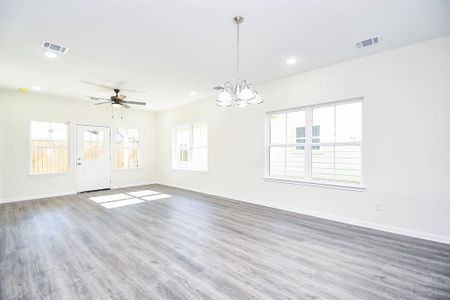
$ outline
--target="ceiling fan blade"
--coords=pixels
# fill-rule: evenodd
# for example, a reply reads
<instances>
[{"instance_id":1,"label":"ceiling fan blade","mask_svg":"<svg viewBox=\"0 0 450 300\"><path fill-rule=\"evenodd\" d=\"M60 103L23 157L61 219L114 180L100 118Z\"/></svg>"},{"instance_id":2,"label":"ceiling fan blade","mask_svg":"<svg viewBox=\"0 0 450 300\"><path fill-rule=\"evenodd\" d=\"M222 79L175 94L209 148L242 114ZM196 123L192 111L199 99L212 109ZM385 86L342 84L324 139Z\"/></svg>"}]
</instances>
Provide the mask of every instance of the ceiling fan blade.
<instances>
[{"instance_id":1,"label":"ceiling fan blade","mask_svg":"<svg viewBox=\"0 0 450 300\"><path fill-rule=\"evenodd\" d=\"M130 89L125 87L125 88L120 89L123 91L138 93L146 93L146 91L144 90Z\"/></svg>"},{"instance_id":2,"label":"ceiling fan blade","mask_svg":"<svg viewBox=\"0 0 450 300\"><path fill-rule=\"evenodd\" d=\"M144 102L130 101L122 101L125 103L136 105L146 105L146 103Z\"/></svg>"},{"instance_id":3,"label":"ceiling fan blade","mask_svg":"<svg viewBox=\"0 0 450 300\"><path fill-rule=\"evenodd\" d=\"M101 97L97 97L87 96L90 100L108 100L108 101L111 99Z\"/></svg>"},{"instance_id":4,"label":"ceiling fan blade","mask_svg":"<svg viewBox=\"0 0 450 300\"><path fill-rule=\"evenodd\" d=\"M130 106L124 103L120 104L122 105L122 107L126 108L130 108Z\"/></svg>"},{"instance_id":5,"label":"ceiling fan blade","mask_svg":"<svg viewBox=\"0 0 450 300\"><path fill-rule=\"evenodd\" d=\"M99 105L112 103L109 101L105 101L104 102L100 102L93 104L95 105Z\"/></svg>"},{"instance_id":6,"label":"ceiling fan blade","mask_svg":"<svg viewBox=\"0 0 450 300\"><path fill-rule=\"evenodd\" d=\"M120 89L120 90L125 91L139 93L144 93L147 91L142 90L127 88L127 82L125 81L117 81L113 84L116 84L114 85Z\"/></svg>"},{"instance_id":7,"label":"ceiling fan blade","mask_svg":"<svg viewBox=\"0 0 450 300\"><path fill-rule=\"evenodd\" d=\"M90 85L96 86L99 87L110 90L112 90L115 88L113 87L112 87L102 84L89 81L85 80L81 80L80 82Z\"/></svg>"}]
</instances>

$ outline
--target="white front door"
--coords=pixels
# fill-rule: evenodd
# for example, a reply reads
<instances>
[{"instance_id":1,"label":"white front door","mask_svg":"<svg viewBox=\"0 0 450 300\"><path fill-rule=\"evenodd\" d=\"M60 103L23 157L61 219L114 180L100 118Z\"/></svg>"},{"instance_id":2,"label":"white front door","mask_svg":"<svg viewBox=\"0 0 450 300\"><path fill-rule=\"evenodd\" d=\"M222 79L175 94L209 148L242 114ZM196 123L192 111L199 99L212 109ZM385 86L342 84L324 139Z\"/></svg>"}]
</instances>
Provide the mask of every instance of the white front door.
<instances>
[{"instance_id":1,"label":"white front door","mask_svg":"<svg viewBox=\"0 0 450 300\"><path fill-rule=\"evenodd\" d=\"M110 175L111 159L110 128L106 127L93 126L77 125L76 131L77 139L76 159L77 171L77 191L79 192L111 188L110 183L111 173Z\"/></svg>"}]
</instances>

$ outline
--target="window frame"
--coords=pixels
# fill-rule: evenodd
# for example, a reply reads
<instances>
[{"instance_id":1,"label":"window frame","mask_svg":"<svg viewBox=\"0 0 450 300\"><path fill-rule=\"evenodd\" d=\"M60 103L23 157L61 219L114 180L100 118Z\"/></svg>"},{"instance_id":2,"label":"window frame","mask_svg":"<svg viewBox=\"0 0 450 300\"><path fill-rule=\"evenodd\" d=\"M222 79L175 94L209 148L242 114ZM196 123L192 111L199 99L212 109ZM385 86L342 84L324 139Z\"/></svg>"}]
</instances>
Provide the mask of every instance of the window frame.
<instances>
[{"instance_id":1,"label":"window frame","mask_svg":"<svg viewBox=\"0 0 450 300\"><path fill-rule=\"evenodd\" d=\"M72 148L71 121L52 121L37 119L32 119L28 121L28 173L25 175L32 177L38 177L55 176L66 175L72 173ZM32 145L32 122L51 123L57 123L66 125L67 137L67 142L66 146L67 150L67 170L61 172L32 173L32 164L33 163L32 156L32 149L37 148ZM58 147L41 147L44 148L60 148Z\"/></svg>"},{"instance_id":2,"label":"window frame","mask_svg":"<svg viewBox=\"0 0 450 300\"><path fill-rule=\"evenodd\" d=\"M341 100L327 102L296 107L285 109L266 112L265 151L264 159L265 171L263 179L268 181L319 187L333 188L358 191L363 191L367 189L364 183L363 160L363 138L364 134L363 129L363 115L364 97L357 97ZM361 138L359 142L326 142L312 143L313 136L308 128L313 128L313 109L322 107L342 105L342 104L361 103ZM360 184L347 184L336 182L321 182L312 180L312 155L313 145L318 146L360 146ZM297 147L300 145L304 146L305 175L303 179L298 179L286 177L270 176L270 147ZM305 143L283 144L271 144L271 116L275 114L298 112L299 111L305 111ZM336 123L336 116L334 121Z\"/></svg>"},{"instance_id":3,"label":"window frame","mask_svg":"<svg viewBox=\"0 0 450 300\"><path fill-rule=\"evenodd\" d=\"M115 171L116 170L133 170L142 169L143 167L142 155L141 146L141 131L139 128L121 127L116 127L114 131L114 137L112 133L111 136L111 142L114 142L114 147L111 147L111 151L114 151L114 160L113 162ZM138 148L137 146L138 154L137 153L138 166L136 167L127 167L121 168L117 167L118 159L117 136L119 129L128 130L137 130L138 134L138 144L137 142Z\"/></svg>"},{"instance_id":4,"label":"window frame","mask_svg":"<svg viewBox=\"0 0 450 300\"><path fill-rule=\"evenodd\" d=\"M174 128L172 136L172 156L171 163L172 169L177 170L191 171L198 172L208 172L209 162L209 128L208 123L204 122L192 122L178 125ZM176 158L178 154L177 135L178 130L184 128L189 128L189 142L187 146L185 146L188 153L188 160L184 163L180 163ZM207 149L206 168L193 168L192 166L193 148L198 149ZM206 141L207 141L205 146L198 146L194 147L194 127L197 125L206 125L206 134L207 136ZM184 149L183 147L179 150Z\"/></svg>"}]
</instances>

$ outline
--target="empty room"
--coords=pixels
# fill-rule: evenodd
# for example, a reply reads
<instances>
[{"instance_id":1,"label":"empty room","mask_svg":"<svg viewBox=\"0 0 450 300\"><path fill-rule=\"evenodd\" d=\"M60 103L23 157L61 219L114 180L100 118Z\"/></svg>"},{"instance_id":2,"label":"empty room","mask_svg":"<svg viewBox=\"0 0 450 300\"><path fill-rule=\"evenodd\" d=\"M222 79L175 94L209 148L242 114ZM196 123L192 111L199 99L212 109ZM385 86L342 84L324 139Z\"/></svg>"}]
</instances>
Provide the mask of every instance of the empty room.
<instances>
[{"instance_id":1,"label":"empty room","mask_svg":"<svg viewBox=\"0 0 450 300\"><path fill-rule=\"evenodd\" d=\"M446 0L109 0L0 0L0 299L245 299L450 299L450 1Z\"/></svg>"}]
</instances>

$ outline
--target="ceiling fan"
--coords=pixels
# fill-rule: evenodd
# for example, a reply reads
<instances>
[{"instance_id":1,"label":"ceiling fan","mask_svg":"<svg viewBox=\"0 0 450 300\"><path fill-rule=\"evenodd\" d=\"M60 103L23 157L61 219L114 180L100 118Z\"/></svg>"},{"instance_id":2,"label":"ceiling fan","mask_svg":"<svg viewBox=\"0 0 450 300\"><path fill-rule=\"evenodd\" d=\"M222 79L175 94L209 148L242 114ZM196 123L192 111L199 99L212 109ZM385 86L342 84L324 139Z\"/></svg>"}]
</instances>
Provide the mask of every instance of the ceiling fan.
<instances>
[{"instance_id":1,"label":"ceiling fan","mask_svg":"<svg viewBox=\"0 0 450 300\"><path fill-rule=\"evenodd\" d=\"M108 98L98 97L88 96L89 99L96 101L102 101L100 102L95 103L95 105L107 104L111 103L113 107L120 107L129 108L131 107L127 104L138 105L146 105L146 102L128 101L124 100L127 98L125 95L119 95L120 90L118 89L114 89L114 91L115 95L111 96L108 100Z\"/></svg>"}]
</instances>

